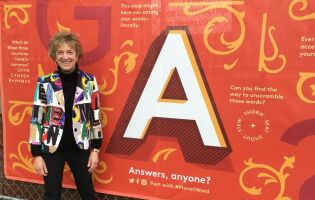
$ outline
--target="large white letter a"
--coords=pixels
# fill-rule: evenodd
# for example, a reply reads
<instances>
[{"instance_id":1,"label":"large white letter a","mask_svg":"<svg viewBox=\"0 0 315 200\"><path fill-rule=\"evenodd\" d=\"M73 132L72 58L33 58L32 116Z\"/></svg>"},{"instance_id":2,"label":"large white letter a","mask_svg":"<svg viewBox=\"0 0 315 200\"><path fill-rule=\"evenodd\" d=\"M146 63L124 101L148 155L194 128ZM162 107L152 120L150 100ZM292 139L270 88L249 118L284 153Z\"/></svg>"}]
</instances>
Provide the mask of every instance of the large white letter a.
<instances>
[{"instance_id":1,"label":"large white letter a","mask_svg":"<svg viewBox=\"0 0 315 200\"><path fill-rule=\"evenodd\" d=\"M213 99L195 49L187 29L186 31L183 27L179 30L170 29L164 32L152 43L141 68L110 141L105 152L130 155L145 142L148 135L161 136L164 138L172 140L176 138L186 161L195 163L210 164L216 164L230 153L231 149Z\"/></svg>"},{"instance_id":2,"label":"large white letter a","mask_svg":"<svg viewBox=\"0 0 315 200\"><path fill-rule=\"evenodd\" d=\"M171 30L168 35L162 48L155 64L144 89L125 132L124 137L142 139L153 117L180 119L195 120L203 142L205 146L227 147L224 139L211 103L202 78L186 33L184 30ZM187 100L177 99L169 99L163 98L164 91L168 85L169 81L174 73L177 72L187 98Z\"/></svg>"}]
</instances>

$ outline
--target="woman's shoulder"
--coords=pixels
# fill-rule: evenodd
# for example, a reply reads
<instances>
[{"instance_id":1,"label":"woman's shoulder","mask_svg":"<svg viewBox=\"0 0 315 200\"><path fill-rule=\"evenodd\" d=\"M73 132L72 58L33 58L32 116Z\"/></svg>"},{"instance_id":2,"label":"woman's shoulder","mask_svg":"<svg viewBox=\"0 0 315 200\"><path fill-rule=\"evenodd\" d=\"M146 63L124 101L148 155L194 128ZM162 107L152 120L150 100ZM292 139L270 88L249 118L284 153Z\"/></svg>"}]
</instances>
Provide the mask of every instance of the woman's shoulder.
<instances>
[{"instance_id":1,"label":"woman's shoulder","mask_svg":"<svg viewBox=\"0 0 315 200\"><path fill-rule=\"evenodd\" d=\"M92 81L96 78L95 77L93 74L89 73L79 70L79 75L84 78L88 80Z\"/></svg>"}]
</instances>

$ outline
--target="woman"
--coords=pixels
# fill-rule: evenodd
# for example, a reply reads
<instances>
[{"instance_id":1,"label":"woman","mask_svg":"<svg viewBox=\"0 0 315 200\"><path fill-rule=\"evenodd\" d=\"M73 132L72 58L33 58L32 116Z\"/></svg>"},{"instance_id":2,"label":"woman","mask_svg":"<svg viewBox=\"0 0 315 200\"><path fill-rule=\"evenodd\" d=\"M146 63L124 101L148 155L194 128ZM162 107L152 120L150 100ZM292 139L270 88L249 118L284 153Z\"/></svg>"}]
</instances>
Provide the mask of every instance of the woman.
<instances>
[{"instance_id":1,"label":"woman","mask_svg":"<svg viewBox=\"0 0 315 200\"><path fill-rule=\"evenodd\" d=\"M38 82L36 86L30 129L30 137L29 141L34 162L33 163L36 172L44 177L45 190L44 199L61 199L62 178L65 162L67 162L73 174L77 188L82 199L96 199L91 173L96 169L99 159L98 153L102 143L102 129L99 114L99 103L98 88L96 78L92 75L81 71L78 66L78 62L82 55L82 49L81 44L77 36L70 32L58 32L51 40L49 44L49 56L54 60L57 65L57 70L50 74L38 78Z\"/></svg>"}]
</instances>

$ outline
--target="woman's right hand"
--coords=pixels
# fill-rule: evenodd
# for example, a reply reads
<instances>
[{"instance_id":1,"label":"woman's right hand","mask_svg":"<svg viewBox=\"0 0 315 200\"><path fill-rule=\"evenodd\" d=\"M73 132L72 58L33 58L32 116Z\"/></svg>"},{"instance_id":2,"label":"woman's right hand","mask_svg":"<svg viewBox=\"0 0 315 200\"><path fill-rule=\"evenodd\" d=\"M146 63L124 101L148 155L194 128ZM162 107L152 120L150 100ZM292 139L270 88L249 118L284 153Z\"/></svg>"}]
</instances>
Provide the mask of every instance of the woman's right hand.
<instances>
[{"instance_id":1,"label":"woman's right hand","mask_svg":"<svg viewBox=\"0 0 315 200\"><path fill-rule=\"evenodd\" d=\"M43 160L42 156L37 156L33 158L33 165L37 174L44 176L47 176L48 172L44 159Z\"/></svg>"}]
</instances>

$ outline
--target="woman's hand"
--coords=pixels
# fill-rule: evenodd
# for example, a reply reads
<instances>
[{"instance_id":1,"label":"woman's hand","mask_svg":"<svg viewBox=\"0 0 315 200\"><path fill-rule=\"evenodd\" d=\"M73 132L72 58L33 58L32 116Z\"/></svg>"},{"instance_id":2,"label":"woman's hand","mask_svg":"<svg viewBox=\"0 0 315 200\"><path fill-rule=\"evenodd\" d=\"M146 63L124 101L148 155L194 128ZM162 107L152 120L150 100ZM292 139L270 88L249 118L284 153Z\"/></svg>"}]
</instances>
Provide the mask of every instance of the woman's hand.
<instances>
[{"instance_id":1,"label":"woman's hand","mask_svg":"<svg viewBox=\"0 0 315 200\"><path fill-rule=\"evenodd\" d=\"M98 152L94 151L91 151L89 158L88 165L86 166L90 168L89 169L88 171L91 173L96 169L99 161L99 157Z\"/></svg>"},{"instance_id":2,"label":"woman's hand","mask_svg":"<svg viewBox=\"0 0 315 200\"><path fill-rule=\"evenodd\" d=\"M37 174L44 176L47 176L48 172L45 162L42 157L43 156L37 156L33 158L33 165Z\"/></svg>"}]
</instances>

